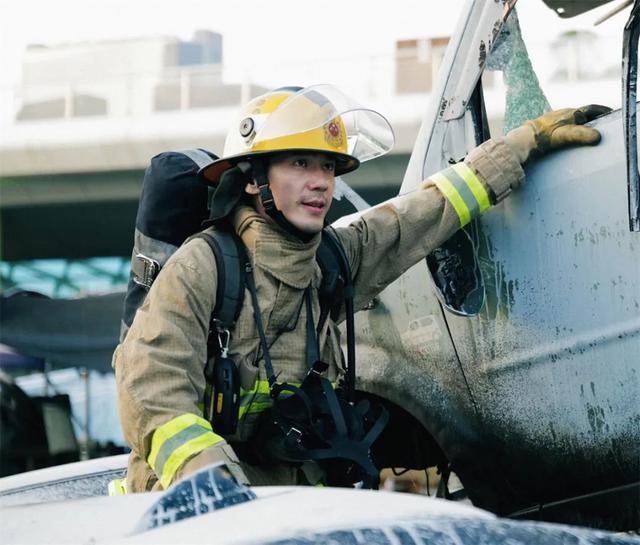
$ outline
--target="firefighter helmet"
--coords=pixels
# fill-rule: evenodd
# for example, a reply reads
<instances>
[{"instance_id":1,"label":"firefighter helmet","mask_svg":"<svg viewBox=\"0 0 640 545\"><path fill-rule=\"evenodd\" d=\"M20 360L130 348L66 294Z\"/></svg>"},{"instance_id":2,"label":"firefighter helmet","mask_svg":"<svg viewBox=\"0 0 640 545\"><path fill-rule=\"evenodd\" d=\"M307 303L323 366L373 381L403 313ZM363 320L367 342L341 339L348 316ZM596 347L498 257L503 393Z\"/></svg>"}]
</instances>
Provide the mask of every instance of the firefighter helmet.
<instances>
[{"instance_id":1,"label":"firefighter helmet","mask_svg":"<svg viewBox=\"0 0 640 545\"><path fill-rule=\"evenodd\" d=\"M202 169L201 174L207 183L214 185L218 183L222 174L242 160L274 154L280 152L311 151L329 154L335 161L335 172L337 176L353 171L363 162L381 156L393 147L394 137L390 124L381 114L361 106L331 85L315 85L305 88L287 87L274 90L251 100L241 111L227 136L222 157Z\"/></svg>"}]
</instances>

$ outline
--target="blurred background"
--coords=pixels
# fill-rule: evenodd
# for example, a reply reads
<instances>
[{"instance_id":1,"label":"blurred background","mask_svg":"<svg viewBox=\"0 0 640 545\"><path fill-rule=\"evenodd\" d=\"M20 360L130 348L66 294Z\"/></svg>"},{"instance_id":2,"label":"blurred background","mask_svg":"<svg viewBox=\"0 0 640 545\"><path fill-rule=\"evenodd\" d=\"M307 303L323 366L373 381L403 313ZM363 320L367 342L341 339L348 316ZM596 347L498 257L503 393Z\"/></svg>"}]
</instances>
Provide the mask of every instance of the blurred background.
<instances>
[{"instance_id":1,"label":"blurred background","mask_svg":"<svg viewBox=\"0 0 640 545\"><path fill-rule=\"evenodd\" d=\"M423 116L434 99L432 92L448 43L467 2L461 0L366 2L359 0L303 4L291 0L227 2L181 1L60 0L56 2L0 0L0 289L0 380L2 399L0 474L5 475L47 465L124 451L110 362L119 332L119 316L128 277L136 210L144 170L152 156L163 151L202 147L221 155L225 136L239 106L272 87L331 83L388 118L396 132L396 148L390 153L344 178L371 205L397 194ZM521 0L516 8L533 68L552 108L595 102L619 108L621 35L627 12L594 27L594 20L612 9L608 5L573 19L563 19L540 0ZM483 83L492 136L501 134L508 85L500 70L484 72ZM569 83L579 82L583 96L568 95ZM331 213L334 218L351 210L340 202Z\"/></svg>"}]
</instances>

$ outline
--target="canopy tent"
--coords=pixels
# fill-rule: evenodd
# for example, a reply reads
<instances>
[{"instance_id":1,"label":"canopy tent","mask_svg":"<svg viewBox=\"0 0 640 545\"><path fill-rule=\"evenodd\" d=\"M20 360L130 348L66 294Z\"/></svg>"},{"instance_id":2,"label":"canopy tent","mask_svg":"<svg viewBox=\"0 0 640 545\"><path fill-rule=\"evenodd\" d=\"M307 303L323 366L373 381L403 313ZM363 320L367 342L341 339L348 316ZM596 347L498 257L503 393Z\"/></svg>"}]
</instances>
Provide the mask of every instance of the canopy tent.
<instances>
[{"instance_id":1,"label":"canopy tent","mask_svg":"<svg viewBox=\"0 0 640 545\"><path fill-rule=\"evenodd\" d=\"M40 370L44 370L44 359L36 357L23 355L11 347L0 343L0 369Z\"/></svg>"},{"instance_id":2,"label":"canopy tent","mask_svg":"<svg viewBox=\"0 0 640 545\"><path fill-rule=\"evenodd\" d=\"M0 299L0 342L14 350L0 359L3 366L32 365L35 357L47 360L53 369L68 367L84 367L102 372L110 372L112 354L118 342L121 316L125 292L120 292L73 299L50 299L33 292L18 292L8 297L3 295ZM28 357L21 360L15 352Z\"/></svg>"}]
</instances>

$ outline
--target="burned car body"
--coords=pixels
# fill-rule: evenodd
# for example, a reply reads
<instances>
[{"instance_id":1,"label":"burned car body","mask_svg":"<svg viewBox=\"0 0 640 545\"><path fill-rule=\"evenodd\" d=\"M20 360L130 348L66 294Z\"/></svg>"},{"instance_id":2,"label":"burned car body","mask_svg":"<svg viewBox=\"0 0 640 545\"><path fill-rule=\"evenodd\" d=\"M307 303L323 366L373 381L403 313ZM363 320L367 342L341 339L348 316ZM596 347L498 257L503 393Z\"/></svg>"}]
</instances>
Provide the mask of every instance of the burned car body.
<instances>
[{"instance_id":1,"label":"burned car body","mask_svg":"<svg viewBox=\"0 0 640 545\"><path fill-rule=\"evenodd\" d=\"M360 390L390 401L396 417L375 453L381 464L419 468L438 464L446 478L450 469L456 472L474 504L498 513L612 528L639 528L640 519L640 233L630 230L634 185L627 183L627 153L623 128L628 111L617 110L592 123L603 135L598 147L565 150L527 166L525 187L468 227L384 291L357 319ZM515 126L549 108L529 64L521 62L510 75L508 61L526 52L512 2L470 2L443 62L438 98L425 117L400 192L412 191L424 178L464 156L471 148L493 135L489 133L481 81L482 71L494 65L508 78L519 77L519 98L507 95L505 127Z\"/></svg>"}]
</instances>

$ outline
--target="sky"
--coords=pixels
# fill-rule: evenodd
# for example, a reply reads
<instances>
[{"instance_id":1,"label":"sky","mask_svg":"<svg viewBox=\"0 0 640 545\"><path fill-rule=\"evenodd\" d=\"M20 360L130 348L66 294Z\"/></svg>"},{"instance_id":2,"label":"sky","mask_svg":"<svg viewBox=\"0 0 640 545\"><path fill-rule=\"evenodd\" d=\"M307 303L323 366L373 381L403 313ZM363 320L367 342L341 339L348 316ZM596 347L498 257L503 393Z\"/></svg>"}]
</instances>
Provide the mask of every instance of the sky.
<instances>
[{"instance_id":1,"label":"sky","mask_svg":"<svg viewBox=\"0 0 640 545\"><path fill-rule=\"evenodd\" d=\"M324 58L343 55L356 56L364 51L374 53L387 50L395 37L413 37L436 32L440 23L450 32L465 0L448 0L449 9L432 18L424 8L426 0L397 0L392 10L387 2L331 0L308 3L309 8L301 9L305 2L298 0L275 0L270 2L254 0L183 0L170 2L163 0L35 0L0 0L0 54L2 58L4 84L16 78L25 45L29 43L53 44L68 42L105 40L139 36L169 35L187 39L199 28L217 31L224 35L224 63L271 63L278 58L289 60L319 57Z\"/></svg>"},{"instance_id":2,"label":"sky","mask_svg":"<svg viewBox=\"0 0 640 545\"><path fill-rule=\"evenodd\" d=\"M224 62L242 69L262 64L390 54L397 39L450 35L467 0L325 0L321 2L306 2L297 0L152 0L0 0L0 86L6 89L19 83L23 51L27 44L53 44L165 35L189 39L197 28L222 32L224 39ZM521 20L549 19L549 9L539 0L519 0L518 7ZM596 16L612 8L605 7L574 20L576 28L590 28ZM625 14L597 28L598 32L619 34ZM560 18L554 17L550 25L548 21L537 30L541 37L557 31L561 24ZM353 76L358 77L357 66Z\"/></svg>"}]
</instances>

